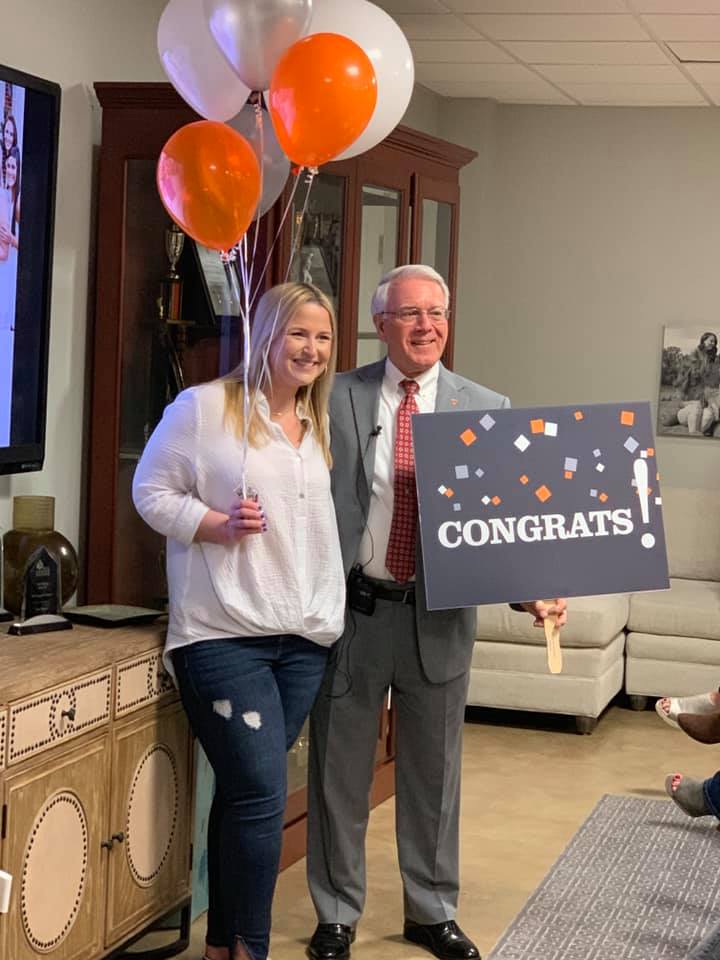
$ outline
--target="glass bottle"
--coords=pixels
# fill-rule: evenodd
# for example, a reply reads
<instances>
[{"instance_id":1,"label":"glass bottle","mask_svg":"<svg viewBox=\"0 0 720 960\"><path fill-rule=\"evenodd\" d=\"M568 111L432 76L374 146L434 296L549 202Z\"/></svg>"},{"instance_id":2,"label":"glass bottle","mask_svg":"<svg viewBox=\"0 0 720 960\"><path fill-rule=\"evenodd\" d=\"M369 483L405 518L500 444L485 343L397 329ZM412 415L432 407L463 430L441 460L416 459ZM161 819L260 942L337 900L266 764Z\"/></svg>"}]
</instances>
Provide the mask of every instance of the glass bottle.
<instances>
[{"instance_id":1,"label":"glass bottle","mask_svg":"<svg viewBox=\"0 0 720 960\"><path fill-rule=\"evenodd\" d=\"M14 496L13 501L13 528L3 536L4 560L4 601L8 610L17 615L21 614L23 607L23 591L28 561L38 548L44 547L60 565L61 604L67 603L77 587L79 569L76 551L70 542L54 528L55 498L47 496Z\"/></svg>"}]
</instances>

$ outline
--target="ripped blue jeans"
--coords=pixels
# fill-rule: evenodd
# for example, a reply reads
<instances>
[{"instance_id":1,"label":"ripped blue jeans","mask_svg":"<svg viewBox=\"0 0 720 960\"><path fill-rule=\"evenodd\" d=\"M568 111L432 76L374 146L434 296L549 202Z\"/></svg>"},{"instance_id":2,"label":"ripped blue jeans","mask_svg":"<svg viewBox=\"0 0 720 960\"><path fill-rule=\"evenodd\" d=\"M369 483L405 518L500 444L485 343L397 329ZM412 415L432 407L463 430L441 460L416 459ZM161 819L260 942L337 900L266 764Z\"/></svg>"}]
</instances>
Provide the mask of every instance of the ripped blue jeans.
<instances>
[{"instance_id":1,"label":"ripped blue jeans","mask_svg":"<svg viewBox=\"0 0 720 960\"><path fill-rule=\"evenodd\" d=\"M206 640L173 650L172 656L182 701L194 733L202 745L215 775L216 787L208 825L209 902L207 944L218 947L231 947L236 935L242 937L254 960L266 960L269 944L272 900L278 873L287 790L287 751L296 739L318 692L329 650L293 634L251 638Z\"/></svg>"}]
</instances>

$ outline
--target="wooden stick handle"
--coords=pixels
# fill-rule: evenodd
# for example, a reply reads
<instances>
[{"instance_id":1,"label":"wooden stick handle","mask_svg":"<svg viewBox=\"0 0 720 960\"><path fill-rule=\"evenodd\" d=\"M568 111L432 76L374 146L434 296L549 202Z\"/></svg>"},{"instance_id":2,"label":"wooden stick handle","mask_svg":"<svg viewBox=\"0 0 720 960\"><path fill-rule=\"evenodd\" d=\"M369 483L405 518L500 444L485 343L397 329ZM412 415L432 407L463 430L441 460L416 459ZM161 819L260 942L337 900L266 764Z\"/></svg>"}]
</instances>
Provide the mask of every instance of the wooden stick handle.
<instances>
[{"instance_id":1,"label":"wooden stick handle","mask_svg":"<svg viewBox=\"0 0 720 960\"><path fill-rule=\"evenodd\" d=\"M547 652L547 656L548 668L551 674L559 674L562 670L562 653L560 643L560 629L555 615L551 615L546 617L543 624L545 633ZM548 599L545 603L552 604L554 601Z\"/></svg>"}]
</instances>

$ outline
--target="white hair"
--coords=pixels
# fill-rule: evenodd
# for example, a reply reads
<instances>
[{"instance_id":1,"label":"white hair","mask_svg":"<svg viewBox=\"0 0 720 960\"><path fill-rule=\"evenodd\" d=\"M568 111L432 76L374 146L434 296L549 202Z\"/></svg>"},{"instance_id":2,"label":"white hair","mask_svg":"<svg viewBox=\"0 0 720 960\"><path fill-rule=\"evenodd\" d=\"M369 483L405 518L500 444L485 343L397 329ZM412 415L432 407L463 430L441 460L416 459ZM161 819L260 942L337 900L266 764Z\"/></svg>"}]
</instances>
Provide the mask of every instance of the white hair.
<instances>
[{"instance_id":1,"label":"white hair","mask_svg":"<svg viewBox=\"0 0 720 960\"><path fill-rule=\"evenodd\" d=\"M410 264L397 267L386 273L381 279L373 295L371 303L371 316L377 316L386 312L388 296L392 284L406 279L417 278L431 281L437 283L442 290L446 309L449 307L450 295L448 287L442 276L432 267L422 264Z\"/></svg>"}]
</instances>

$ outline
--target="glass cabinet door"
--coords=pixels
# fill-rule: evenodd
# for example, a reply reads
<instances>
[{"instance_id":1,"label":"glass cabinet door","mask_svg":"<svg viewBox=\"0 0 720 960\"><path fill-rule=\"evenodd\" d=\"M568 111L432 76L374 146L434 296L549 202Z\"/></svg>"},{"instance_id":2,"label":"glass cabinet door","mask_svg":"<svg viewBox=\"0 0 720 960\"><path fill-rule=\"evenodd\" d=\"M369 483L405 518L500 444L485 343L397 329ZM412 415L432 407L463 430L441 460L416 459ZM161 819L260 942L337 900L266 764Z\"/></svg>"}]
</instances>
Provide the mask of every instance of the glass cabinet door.
<instances>
[{"instance_id":1,"label":"glass cabinet door","mask_svg":"<svg viewBox=\"0 0 720 960\"><path fill-rule=\"evenodd\" d=\"M455 299L457 280L457 267L459 187L457 183L436 180L417 174L413 176L413 218L411 248L412 262L426 264L437 270L445 280L450 291L451 309ZM454 326L451 322L444 357L445 362L453 356L454 342Z\"/></svg>"},{"instance_id":2,"label":"glass cabinet door","mask_svg":"<svg viewBox=\"0 0 720 960\"><path fill-rule=\"evenodd\" d=\"M402 193L395 189L367 184L362 186L361 195L360 243L359 277L357 303L357 333L356 362L358 366L375 361L385 355L384 345L379 341L371 315L371 299L379 281L385 273L399 264Z\"/></svg>"},{"instance_id":3,"label":"glass cabinet door","mask_svg":"<svg viewBox=\"0 0 720 960\"><path fill-rule=\"evenodd\" d=\"M287 255L292 257L288 279L300 282L312 283L329 296L338 311L343 277L343 243L346 182L344 177L324 172L317 175L311 188L306 178L298 185L290 212L291 224L291 245ZM285 264L281 263L279 272L287 271L287 258Z\"/></svg>"},{"instance_id":4,"label":"glass cabinet door","mask_svg":"<svg viewBox=\"0 0 720 960\"><path fill-rule=\"evenodd\" d=\"M424 197L422 204L421 262L434 268L447 280L449 273L451 251L453 208L451 204L430 199Z\"/></svg>"}]
</instances>

